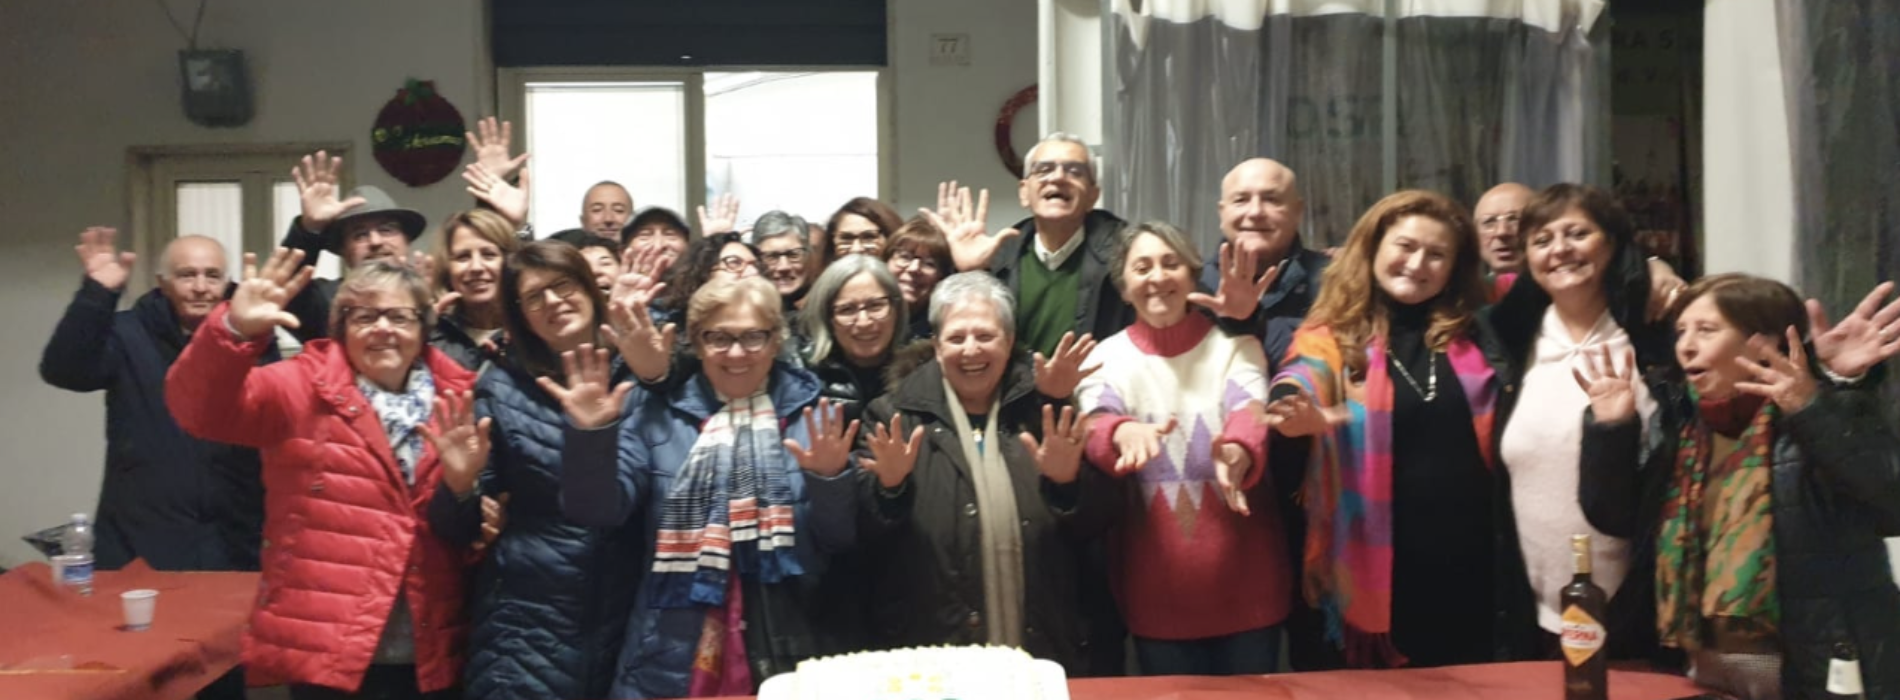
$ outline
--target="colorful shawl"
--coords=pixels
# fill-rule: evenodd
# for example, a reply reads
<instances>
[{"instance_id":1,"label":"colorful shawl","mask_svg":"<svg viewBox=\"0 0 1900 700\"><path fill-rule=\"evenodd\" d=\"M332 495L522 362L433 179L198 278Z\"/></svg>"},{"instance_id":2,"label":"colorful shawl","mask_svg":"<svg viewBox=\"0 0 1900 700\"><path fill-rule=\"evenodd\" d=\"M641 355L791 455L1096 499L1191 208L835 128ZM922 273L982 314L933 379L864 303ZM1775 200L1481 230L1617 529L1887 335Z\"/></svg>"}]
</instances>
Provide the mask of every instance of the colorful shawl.
<instances>
[{"instance_id":1,"label":"colorful shawl","mask_svg":"<svg viewBox=\"0 0 1900 700\"><path fill-rule=\"evenodd\" d=\"M1678 447L1677 464L1664 505L1656 574L1659 634L1663 645L1690 650L1708 648L1727 653L1767 653L1775 651L1781 611L1775 589L1776 562L1771 505L1773 425L1779 410L1770 402L1724 402L1759 406L1740 434L1735 452L1719 460L1712 457L1716 417L1706 416L1684 427ZM1708 413L1721 413L1726 405L1707 405Z\"/></svg>"},{"instance_id":2,"label":"colorful shawl","mask_svg":"<svg viewBox=\"0 0 1900 700\"><path fill-rule=\"evenodd\" d=\"M1407 662L1391 643L1393 411L1394 399L1383 338L1374 338L1367 348L1368 369L1363 404L1346 399L1347 371L1338 342L1327 327L1308 327L1296 332L1286 367L1276 376L1274 383L1291 382L1306 390L1320 406L1348 406L1352 416L1350 423L1317 436L1303 489L1308 520L1303 588L1308 603L1320 609L1327 620L1327 639L1343 649L1350 667L1399 666ZM1487 467L1495 466L1492 432L1497 385L1493 372L1476 344L1461 336L1449 346L1447 355L1470 405L1477 442Z\"/></svg>"},{"instance_id":3,"label":"colorful shawl","mask_svg":"<svg viewBox=\"0 0 1900 700\"><path fill-rule=\"evenodd\" d=\"M729 573L756 574L764 584L803 574L795 553L794 505L789 477L781 463L787 458L782 444L779 419L769 396L763 390L751 396L732 400L705 422L698 438L660 506L655 556L647 585L652 587L651 606L659 609L722 605L726 602Z\"/></svg>"}]
</instances>

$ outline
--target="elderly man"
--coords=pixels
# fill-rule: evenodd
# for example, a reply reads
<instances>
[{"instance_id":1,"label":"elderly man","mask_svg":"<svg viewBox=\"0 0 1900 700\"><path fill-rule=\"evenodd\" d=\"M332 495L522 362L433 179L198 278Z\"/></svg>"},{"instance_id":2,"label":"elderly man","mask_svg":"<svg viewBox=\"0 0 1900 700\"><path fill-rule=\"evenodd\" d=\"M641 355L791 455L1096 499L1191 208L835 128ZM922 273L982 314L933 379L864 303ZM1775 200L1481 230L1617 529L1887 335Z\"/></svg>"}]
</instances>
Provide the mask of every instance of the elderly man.
<instances>
[{"instance_id":1,"label":"elderly man","mask_svg":"<svg viewBox=\"0 0 1900 700\"><path fill-rule=\"evenodd\" d=\"M633 214L634 207L631 195L624 187L614 181L602 181L589 188L584 195L580 217L581 228L596 236L618 240L624 227Z\"/></svg>"},{"instance_id":2,"label":"elderly man","mask_svg":"<svg viewBox=\"0 0 1900 700\"><path fill-rule=\"evenodd\" d=\"M306 158L291 172L300 192L301 215L295 219L280 246L304 252L303 265L314 265L322 252L338 254L346 270L374 258L407 259L411 244L426 228L426 218L418 212L398 207L382 189L368 185L353 189L348 198L338 199L338 185L342 159L320 151ZM300 322L290 333L304 343L327 335L330 317L330 305L339 284L338 280L314 279L286 307Z\"/></svg>"},{"instance_id":3,"label":"elderly man","mask_svg":"<svg viewBox=\"0 0 1900 700\"><path fill-rule=\"evenodd\" d=\"M262 519L262 492L257 451L196 439L183 432L166 408L164 386L168 371L199 324L232 287L227 275L225 249L215 240L199 236L180 237L167 245L157 267L156 287L124 311L114 312L132 270L133 254L115 250L116 229L95 227L82 232L77 250L85 272L81 286L45 348L40 365L41 377L50 385L75 392L107 391L106 466L97 508L96 563L102 569L116 569L139 557L160 570L258 570Z\"/></svg>"},{"instance_id":4,"label":"elderly man","mask_svg":"<svg viewBox=\"0 0 1900 700\"><path fill-rule=\"evenodd\" d=\"M766 276L781 296L788 311L796 309L808 290L813 273L807 261L812 255L810 226L803 218L781 211L771 211L759 216L752 226L752 241L758 248L766 270Z\"/></svg>"},{"instance_id":5,"label":"elderly man","mask_svg":"<svg viewBox=\"0 0 1900 700\"><path fill-rule=\"evenodd\" d=\"M1504 183L1492 188L1481 197L1474 209L1474 218L1479 234L1479 252L1492 275L1518 272L1523 263L1522 253L1518 249L1517 240L1519 235L1518 224L1523 209L1535 194L1529 187L1516 183Z\"/></svg>"},{"instance_id":6,"label":"elderly man","mask_svg":"<svg viewBox=\"0 0 1900 700\"><path fill-rule=\"evenodd\" d=\"M1019 306L1016 320L1018 345L1052 357L1065 334L1091 334L1101 340L1127 327L1135 318L1132 310L1108 281L1108 263L1124 220L1095 206L1100 195L1092 153L1084 141L1072 135L1055 132L1027 152L1018 194L1020 202L1033 216L991 237L985 229L988 192L984 192L973 210L967 189L956 193L951 186L940 186L940 212L923 212L946 233L959 271L986 269L1008 285Z\"/></svg>"},{"instance_id":7,"label":"elderly man","mask_svg":"<svg viewBox=\"0 0 1900 700\"><path fill-rule=\"evenodd\" d=\"M1224 176L1218 209L1221 229L1226 242L1220 255L1204 264L1200 286L1215 293L1191 295L1190 300L1212 309L1224 330L1252 335L1262 340L1270 364L1276 365L1286 354L1291 338L1319 291L1320 276L1330 259L1322 253L1304 248L1299 233L1305 203L1298 190L1294 172L1282 164L1264 157L1241 162Z\"/></svg>"}]
</instances>

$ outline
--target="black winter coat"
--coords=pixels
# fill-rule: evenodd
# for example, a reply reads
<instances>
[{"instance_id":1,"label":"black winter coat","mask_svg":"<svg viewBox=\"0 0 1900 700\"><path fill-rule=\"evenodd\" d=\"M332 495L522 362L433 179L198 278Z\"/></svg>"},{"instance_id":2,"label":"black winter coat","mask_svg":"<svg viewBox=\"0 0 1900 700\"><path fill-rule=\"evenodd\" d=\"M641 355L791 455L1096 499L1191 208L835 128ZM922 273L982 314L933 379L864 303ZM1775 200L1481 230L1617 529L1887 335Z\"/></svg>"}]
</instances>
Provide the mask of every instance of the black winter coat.
<instances>
[{"instance_id":1,"label":"black winter coat","mask_svg":"<svg viewBox=\"0 0 1900 700\"><path fill-rule=\"evenodd\" d=\"M1836 697L1825 692L1830 659L1850 652L1859 658L1865 698L1900 697L1900 591L1894 584L1883 537L1900 534L1900 445L1873 392L1825 389L1807 409L1781 417L1775 426L1772 471L1773 534L1777 558L1776 593L1781 599L1782 691L1789 700ZM1655 638L1654 580L1661 511L1677 461L1676 438L1695 416L1694 407L1680 389L1652 381L1661 407L1652 421L1650 447L1643 446L1641 428L1635 419L1601 426L1586 416L1579 499L1593 526L1610 535L1633 539L1632 564L1625 587L1642 603L1621 614L1612 606L1606 626L1613 641L1620 635Z\"/></svg>"},{"instance_id":2,"label":"black winter coat","mask_svg":"<svg viewBox=\"0 0 1900 700\"><path fill-rule=\"evenodd\" d=\"M558 401L538 387L531 376L504 362L484 374L476 387L476 415L493 418L490 455L479 492L492 496L508 493L507 522L477 571L472 601L470 651L463 678L468 700L538 699L575 700L608 697L633 597L639 586L643 541L631 528L590 528L570 522L562 515L560 490L566 417ZM480 535L480 498L458 499L443 485L432 499L430 515L435 532L460 543L471 543Z\"/></svg>"},{"instance_id":3,"label":"black winter coat","mask_svg":"<svg viewBox=\"0 0 1900 700\"><path fill-rule=\"evenodd\" d=\"M1097 209L1088 213L1080 233L1086 238L1075 255L1083 256L1079 275L1074 332L1078 334L1091 333L1096 340L1104 340L1132 324L1136 315L1110 281L1108 268L1120 234L1126 222L1109 212ZM1032 217L1014 225L1021 235L999 244L989 265L990 272L1010 288L1012 294L1020 297L1022 257L1032 253L1024 249L1032 245L1036 234L1035 221Z\"/></svg>"},{"instance_id":4,"label":"black winter coat","mask_svg":"<svg viewBox=\"0 0 1900 700\"><path fill-rule=\"evenodd\" d=\"M97 507L94 557L99 569L116 569L139 557L160 570L258 570L263 511L259 456L256 450L202 440L187 435L172 418L164 398L165 377L187 341L169 301L157 289L147 293L125 312L114 312L121 294L86 277L45 348L39 374L50 385L76 392L106 391L106 466ZM259 363L275 362L278 352L273 344Z\"/></svg>"},{"instance_id":5,"label":"black winter coat","mask_svg":"<svg viewBox=\"0 0 1900 700\"><path fill-rule=\"evenodd\" d=\"M869 570L869 632L878 647L980 644L985 641L981 524L976 516L976 488L950 413L941 367L933 360L919 368L865 410L865 421L887 424L894 415L902 414L906 430L919 425L926 431L922 451L909 479L894 491L886 491L870 471L859 472L859 551L874 564ZM1030 367L1019 358L1004 375L997 437L1012 479L1022 528L1024 648L1031 655L1061 663L1072 677L1086 676L1090 629L1076 601L1080 544L1103 534L1120 503L1118 483L1084 464L1077 481L1061 487L1044 478L1016 435L1022 432L1041 433L1043 397L1036 392Z\"/></svg>"}]
</instances>

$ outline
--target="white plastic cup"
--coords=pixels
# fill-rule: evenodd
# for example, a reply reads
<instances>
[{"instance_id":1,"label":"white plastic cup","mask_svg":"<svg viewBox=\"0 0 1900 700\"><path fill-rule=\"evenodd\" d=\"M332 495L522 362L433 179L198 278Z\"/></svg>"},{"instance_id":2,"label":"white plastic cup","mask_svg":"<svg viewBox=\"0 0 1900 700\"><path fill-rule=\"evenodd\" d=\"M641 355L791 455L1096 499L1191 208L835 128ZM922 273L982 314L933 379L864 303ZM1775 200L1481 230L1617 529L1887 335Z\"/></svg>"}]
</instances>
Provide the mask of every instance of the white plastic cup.
<instances>
[{"instance_id":1,"label":"white plastic cup","mask_svg":"<svg viewBox=\"0 0 1900 700\"><path fill-rule=\"evenodd\" d=\"M144 631L149 629L153 621L158 591L151 589L136 589L123 592L121 596L124 618L124 629L128 631Z\"/></svg>"}]
</instances>

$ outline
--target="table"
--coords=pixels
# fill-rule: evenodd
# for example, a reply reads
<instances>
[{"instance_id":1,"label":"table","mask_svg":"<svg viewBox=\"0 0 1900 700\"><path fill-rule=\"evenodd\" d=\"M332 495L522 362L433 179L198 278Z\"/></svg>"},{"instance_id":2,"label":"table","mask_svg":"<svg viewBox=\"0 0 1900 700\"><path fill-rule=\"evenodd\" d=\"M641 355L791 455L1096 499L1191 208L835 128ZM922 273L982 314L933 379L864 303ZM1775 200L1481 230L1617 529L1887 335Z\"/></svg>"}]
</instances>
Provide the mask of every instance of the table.
<instances>
[{"instance_id":1,"label":"table","mask_svg":"<svg viewBox=\"0 0 1900 700\"><path fill-rule=\"evenodd\" d=\"M1070 680L1071 700L1451 700L1563 700L1561 663L1552 661L1481 665L1426 669L1320 672L1260 676L1204 677L1184 676ZM1683 677L1634 671L1611 671L1610 700L1674 700L1705 692Z\"/></svg>"},{"instance_id":2,"label":"table","mask_svg":"<svg viewBox=\"0 0 1900 700\"><path fill-rule=\"evenodd\" d=\"M185 700L238 664L242 633L258 588L258 573L156 572L139 561L122 570L97 572L92 596L80 596L53 586L48 565L33 562L0 576L0 620L5 620L6 632L0 635L0 698L43 700ZM140 632L122 631L121 591L148 587L160 591L152 629Z\"/></svg>"}]
</instances>

